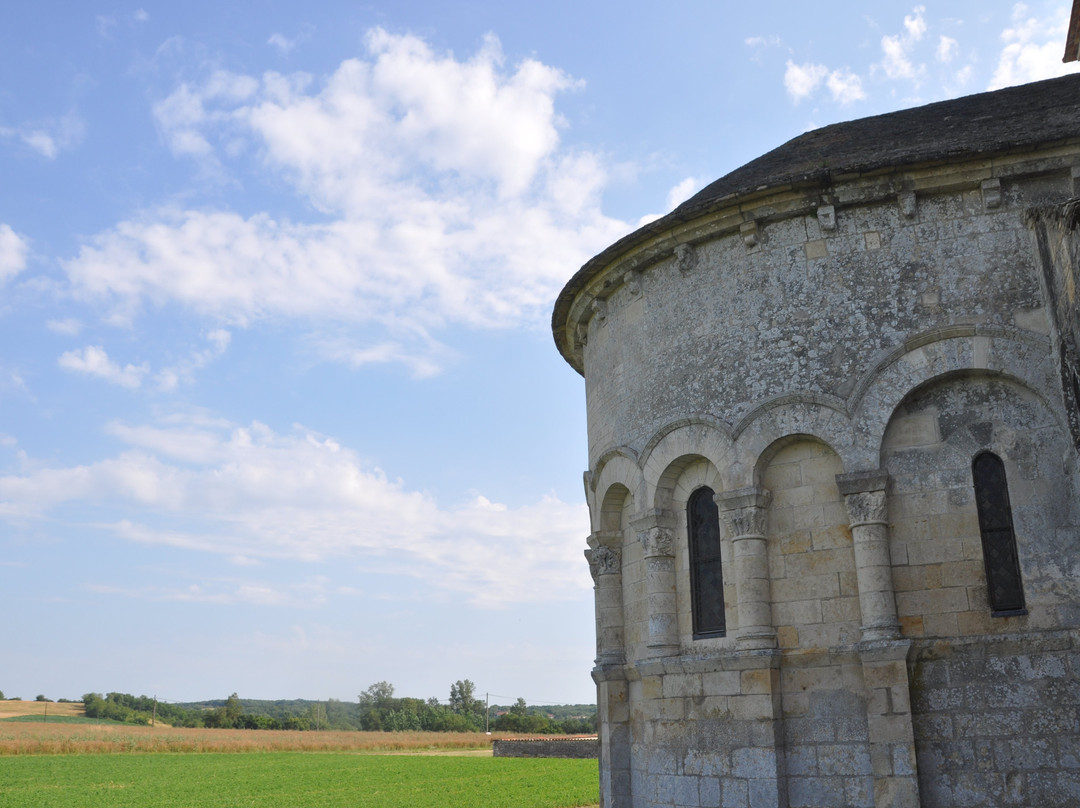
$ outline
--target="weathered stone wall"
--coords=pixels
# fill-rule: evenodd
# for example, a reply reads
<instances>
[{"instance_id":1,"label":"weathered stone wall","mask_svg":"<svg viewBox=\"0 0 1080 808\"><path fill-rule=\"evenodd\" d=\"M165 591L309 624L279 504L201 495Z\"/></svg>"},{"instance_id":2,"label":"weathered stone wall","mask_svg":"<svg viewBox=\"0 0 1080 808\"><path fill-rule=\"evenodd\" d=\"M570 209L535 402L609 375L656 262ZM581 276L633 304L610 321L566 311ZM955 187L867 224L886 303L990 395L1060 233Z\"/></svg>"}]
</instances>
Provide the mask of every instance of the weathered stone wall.
<instances>
[{"instance_id":1,"label":"weathered stone wall","mask_svg":"<svg viewBox=\"0 0 1080 808\"><path fill-rule=\"evenodd\" d=\"M750 249L738 233L703 243L694 249L694 264L684 271L674 257L642 273L635 292L626 284L606 299L604 316L590 319L585 364L609 370L586 376L591 461L616 445L640 448L658 429L689 414L714 417L733 425L759 402L794 390L847 398L878 357L909 336L960 323L990 324L1046 332L1048 327L1023 210L1009 204L986 210L981 192L977 189L920 200L916 216L906 218L894 200L836 214L834 230L824 231L815 213L770 224ZM1023 192L1011 183L1003 183L1006 197L1014 199Z\"/></svg>"},{"instance_id":2,"label":"weathered stone wall","mask_svg":"<svg viewBox=\"0 0 1080 808\"><path fill-rule=\"evenodd\" d=\"M918 643L912 665L912 697L922 804L928 808L967 806L975 808L1072 808L1080 803L1080 633L1059 631L1000 636L989 642L977 640Z\"/></svg>"},{"instance_id":3,"label":"weathered stone wall","mask_svg":"<svg viewBox=\"0 0 1080 808\"><path fill-rule=\"evenodd\" d=\"M543 739L493 739L493 757L544 758L559 758L594 759L599 757L599 743L597 738L547 738Z\"/></svg>"}]
</instances>

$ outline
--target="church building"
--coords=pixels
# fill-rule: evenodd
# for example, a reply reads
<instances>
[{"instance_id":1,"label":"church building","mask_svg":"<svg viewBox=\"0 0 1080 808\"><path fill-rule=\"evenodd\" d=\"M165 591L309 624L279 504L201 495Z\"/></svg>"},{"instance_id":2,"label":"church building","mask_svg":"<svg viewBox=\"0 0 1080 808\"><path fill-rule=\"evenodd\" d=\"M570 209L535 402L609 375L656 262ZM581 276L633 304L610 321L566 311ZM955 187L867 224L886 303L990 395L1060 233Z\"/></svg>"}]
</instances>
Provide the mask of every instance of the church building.
<instances>
[{"instance_id":1,"label":"church building","mask_svg":"<svg viewBox=\"0 0 1080 808\"><path fill-rule=\"evenodd\" d=\"M580 268L557 297L552 324L557 349L586 382L589 446L585 487L592 521L586 554L595 582L601 794L603 808L984 808L1080 806L1080 119L1080 74L843 123L808 132L723 177L671 212L616 242Z\"/></svg>"}]
</instances>

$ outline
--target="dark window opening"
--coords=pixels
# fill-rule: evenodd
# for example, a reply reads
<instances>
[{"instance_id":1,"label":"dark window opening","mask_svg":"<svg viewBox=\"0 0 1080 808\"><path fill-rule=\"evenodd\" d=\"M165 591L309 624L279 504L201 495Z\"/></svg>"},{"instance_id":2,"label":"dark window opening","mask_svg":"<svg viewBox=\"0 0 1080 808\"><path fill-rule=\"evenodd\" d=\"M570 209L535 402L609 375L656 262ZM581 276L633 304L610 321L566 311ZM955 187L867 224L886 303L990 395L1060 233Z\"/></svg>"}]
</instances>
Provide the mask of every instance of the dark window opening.
<instances>
[{"instance_id":1,"label":"dark window opening","mask_svg":"<svg viewBox=\"0 0 1080 808\"><path fill-rule=\"evenodd\" d=\"M687 515L691 580L691 595L693 615L693 632L695 638L722 636L726 633L725 609L721 557L721 547L718 508L714 501L714 492L708 487L696 490L691 496L687 505Z\"/></svg>"},{"instance_id":2,"label":"dark window opening","mask_svg":"<svg viewBox=\"0 0 1080 808\"><path fill-rule=\"evenodd\" d=\"M974 487L981 537L991 615L1000 617L1027 614L1004 465L999 457L989 452L982 452L974 458L972 468Z\"/></svg>"}]
</instances>

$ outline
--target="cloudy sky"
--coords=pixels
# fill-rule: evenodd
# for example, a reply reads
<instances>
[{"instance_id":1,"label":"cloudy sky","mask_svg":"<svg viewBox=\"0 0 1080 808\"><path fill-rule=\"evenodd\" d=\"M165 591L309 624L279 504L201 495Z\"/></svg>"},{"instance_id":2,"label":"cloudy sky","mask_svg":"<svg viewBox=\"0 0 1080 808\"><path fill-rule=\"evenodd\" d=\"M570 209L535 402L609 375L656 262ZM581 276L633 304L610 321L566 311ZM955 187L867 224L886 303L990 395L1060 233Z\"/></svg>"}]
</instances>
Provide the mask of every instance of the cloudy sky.
<instances>
[{"instance_id":1,"label":"cloudy sky","mask_svg":"<svg viewBox=\"0 0 1080 808\"><path fill-rule=\"evenodd\" d=\"M389 680L401 695L446 698L452 681L467 678L504 701L591 702L592 583L582 556L588 524L580 477L585 467L584 385L553 348L547 318L560 285L592 254L709 182L811 127L1061 74L1066 0L857 3L674 3L604 2L174 3L99 6L44 1L6 4L0 14L0 611L0 691L25 698L115 690L179 700L227 697L352 699L374 681Z\"/></svg>"}]
</instances>

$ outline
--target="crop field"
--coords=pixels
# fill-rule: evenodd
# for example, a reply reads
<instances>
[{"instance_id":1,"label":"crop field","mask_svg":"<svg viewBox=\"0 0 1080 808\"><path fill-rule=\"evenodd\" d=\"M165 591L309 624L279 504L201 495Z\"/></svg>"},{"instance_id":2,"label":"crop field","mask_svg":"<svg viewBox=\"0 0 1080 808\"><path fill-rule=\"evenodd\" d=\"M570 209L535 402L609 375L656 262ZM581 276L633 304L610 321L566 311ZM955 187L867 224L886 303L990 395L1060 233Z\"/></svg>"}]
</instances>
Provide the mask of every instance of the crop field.
<instances>
[{"instance_id":1,"label":"crop field","mask_svg":"<svg viewBox=\"0 0 1080 808\"><path fill-rule=\"evenodd\" d=\"M246 730L134 726L104 721L84 723L26 721L21 719L0 720L0 759L13 755L180 752L271 752L275 751L439 753L473 751L490 754L492 736L476 733L386 733L382 732Z\"/></svg>"},{"instance_id":2,"label":"crop field","mask_svg":"<svg viewBox=\"0 0 1080 808\"><path fill-rule=\"evenodd\" d=\"M596 760L494 758L489 756L388 755L345 753L269 752L261 753L39 755L0 757L0 803L7 808L211 808L423 808L569 808L597 804L598 788Z\"/></svg>"}]
</instances>

